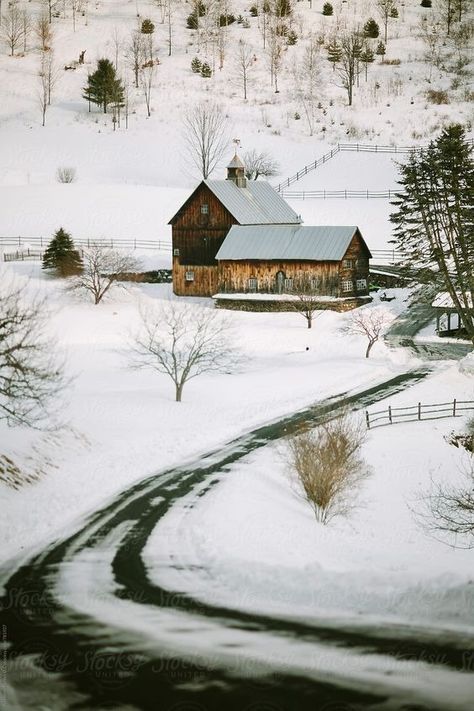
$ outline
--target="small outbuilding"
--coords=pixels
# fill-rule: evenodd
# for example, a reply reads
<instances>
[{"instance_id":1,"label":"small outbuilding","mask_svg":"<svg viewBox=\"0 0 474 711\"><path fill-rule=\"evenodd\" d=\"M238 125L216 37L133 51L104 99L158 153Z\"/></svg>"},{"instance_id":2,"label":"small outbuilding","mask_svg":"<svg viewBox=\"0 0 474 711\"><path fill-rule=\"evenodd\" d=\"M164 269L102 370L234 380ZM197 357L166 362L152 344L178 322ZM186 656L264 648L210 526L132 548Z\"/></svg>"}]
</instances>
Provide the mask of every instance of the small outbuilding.
<instances>
[{"instance_id":1,"label":"small outbuilding","mask_svg":"<svg viewBox=\"0 0 474 711\"><path fill-rule=\"evenodd\" d=\"M448 292L438 293L431 305L436 309L436 333L441 337L459 337L457 338L467 337L466 331L462 323L461 318L451 296ZM474 322L474 309L471 302L470 307L471 317Z\"/></svg>"}]
</instances>

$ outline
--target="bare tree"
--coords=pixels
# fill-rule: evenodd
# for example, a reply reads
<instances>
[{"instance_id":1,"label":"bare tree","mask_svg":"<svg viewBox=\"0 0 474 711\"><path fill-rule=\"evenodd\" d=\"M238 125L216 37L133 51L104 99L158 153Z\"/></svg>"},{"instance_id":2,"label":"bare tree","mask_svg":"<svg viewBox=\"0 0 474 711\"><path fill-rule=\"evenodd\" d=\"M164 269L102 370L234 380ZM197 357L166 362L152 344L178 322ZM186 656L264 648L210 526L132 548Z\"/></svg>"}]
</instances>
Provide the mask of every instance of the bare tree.
<instances>
[{"instance_id":1,"label":"bare tree","mask_svg":"<svg viewBox=\"0 0 474 711\"><path fill-rule=\"evenodd\" d=\"M70 8L71 6L72 16L73 30L75 33L76 29L76 22L77 14L82 11L83 5L83 0L69 0Z\"/></svg>"},{"instance_id":2,"label":"bare tree","mask_svg":"<svg viewBox=\"0 0 474 711\"><path fill-rule=\"evenodd\" d=\"M264 151L258 152L254 149L253 149L244 153L243 160L245 167L245 174L248 180L257 180L260 176L267 177L272 177L276 175L280 172L280 165L269 153Z\"/></svg>"},{"instance_id":3,"label":"bare tree","mask_svg":"<svg viewBox=\"0 0 474 711\"><path fill-rule=\"evenodd\" d=\"M99 245L94 245L83 252L83 272L79 275L73 277L69 280L68 289L73 291L86 292L92 296L95 305L99 304L115 283L124 275L135 274L139 269L139 263L133 256Z\"/></svg>"},{"instance_id":4,"label":"bare tree","mask_svg":"<svg viewBox=\"0 0 474 711\"><path fill-rule=\"evenodd\" d=\"M21 11L22 25L23 52L26 55L27 49L28 38L31 32L32 27L31 24L31 18L26 8L24 6Z\"/></svg>"},{"instance_id":5,"label":"bare tree","mask_svg":"<svg viewBox=\"0 0 474 711\"><path fill-rule=\"evenodd\" d=\"M319 60L319 56L320 46L315 37L311 36L310 41L305 49L301 62L295 64L293 69L294 89L294 93L295 99L299 105L303 107L304 114L308 125L309 133L312 137L315 128L317 107L320 103L322 96L321 68Z\"/></svg>"},{"instance_id":6,"label":"bare tree","mask_svg":"<svg viewBox=\"0 0 474 711\"><path fill-rule=\"evenodd\" d=\"M361 39L357 33L353 32L344 34L341 38L340 43L340 58L336 65L336 71L342 83L342 87L346 90L348 98L348 105L352 106L354 84L359 71L359 60L363 45Z\"/></svg>"},{"instance_id":7,"label":"bare tree","mask_svg":"<svg viewBox=\"0 0 474 711\"><path fill-rule=\"evenodd\" d=\"M21 43L23 36L23 19L21 10L19 8L17 3L12 3L9 6L5 16L4 15L2 26L2 33L9 47L11 56L14 56L16 50Z\"/></svg>"},{"instance_id":8,"label":"bare tree","mask_svg":"<svg viewBox=\"0 0 474 711\"><path fill-rule=\"evenodd\" d=\"M229 144L229 137L227 127L227 118L218 104L201 102L185 114L183 121L184 139L189 157L200 172L203 178L207 179L214 170L221 159Z\"/></svg>"},{"instance_id":9,"label":"bare tree","mask_svg":"<svg viewBox=\"0 0 474 711\"><path fill-rule=\"evenodd\" d=\"M387 42L388 22L394 9L396 8L395 0L377 0L376 5L378 13L383 23L384 27L384 43L386 46Z\"/></svg>"},{"instance_id":10,"label":"bare tree","mask_svg":"<svg viewBox=\"0 0 474 711\"><path fill-rule=\"evenodd\" d=\"M130 67L133 71L135 82L135 88L139 88L139 74L143 57L143 41L144 35L138 30L134 30L131 35L129 42L126 48L126 58Z\"/></svg>"},{"instance_id":11,"label":"bare tree","mask_svg":"<svg viewBox=\"0 0 474 711\"><path fill-rule=\"evenodd\" d=\"M51 48L53 39L53 34L51 26L49 22L47 14L41 14L36 20L34 29L37 36L39 40L41 45L41 49L43 52L48 50Z\"/></svg>"},{"instance_id":12,"label":"bare tree","mask_svg":"<svg viewBox=\"0 0 474 711\"><path fill-rule=\"evenodd\" d=\"M117 26L114 26L112 31L111 40L114 52L114 67L116 72L118 71L119 57L121 51L123 46L123 37L120 31Z\"/></svg>"},{"instance_id":13,"label":"bare tree","mask_svg":"<svg viewBox=\"0 0 474 711\"><path fill-rule=\"evenodd\" d=\"M181 402L184 385L193 378L209 372L228 372L236 362L236 357L230 342L228 321L219 313L213 310L170 301L160 309L149 310L141 309L142 328L135 340L133 365L138 368L149 368L168 376L174 382L176 402Z\"/></svg>"},{"instance_id":14,"label":"bare tree","mask_svg":"<svg viewBox=\"0 0 474 711\"><path fill-rule=\"evenodd\" d=\"M316 278L307 277L295 281L295 285L291 292L295 297L295 301L293 303L295 311L303 316L306 321L308 330L312 328L313 321L316 315L321 315L321 295Z\"/></svg>"},{"instance_id":15,"label":"bare tree","mask_svg":"<svg viewBox=\"0 0 474 711\"><path fill-rule=\"evenodd\" d=\"M173 38L173 25L174 13L176 9L176 0L164 0L168 40L167 38L168 50L168 56L172 56Z\"/></svg>"},{"instance_id":16,"label":"bare tree","mask_svg":"<svg viewBox=\"0 0 474 711\"><path fill-rule=\"evenodd\" d=\"M41 52L40 61L40 69L38 73L39 81L38 99L41 111L42 119L42 126L45 127L47 109L49 105L48 99L49 95L48 87L49 87L48 77L49 73L48 69L49 57L49 52Z\"/></svg>"},{"instance_id":17,"label":"bare tree","mask_svg":"<svg viewBox=\"0 0 474 711\"><path fill-rule=\"evenodd\" d=\"M249 86L251 71L254 66L254 53L246 42L243 39L239 40L236 58L236 79L242 89L244 100L247 100L247 91Z\"/></svg>"},{"instance_id":18,"label":"bare tree","mask_svg":"<svg viewBox=\"0 0 474 711\"><path fill-rule=\"evenodd\" d=\"M433 69L434 67L439 65L440 61L440 55L442 42L442 38L439 32L439 29L436 24L428 25L428 22L420 22L420 36L426 48L425 58L429 65L429 80L431 81Z\"/></svg>"},{"instance_id":19,"label":"bare tree","mask_svg":"<svg viewBox=\"0 0 474 711\"><path fill-rule=\"evenodd\" d=\"M147 116L151 117L151 97L156 67L155 50L153 36L154 35L150 34L145 37L143 44L142 61L140 68L140 83L144 94L147 112Z\"/></svg>"},{"instance_id":20,"label":"bare tree","mask_svg":"<svg viewBox=\"0 0 474 711\"><path fill-rule=\"evenodd\" d=\"M326 524L336 516L347 515L356 504L356 492L362 482L368 475L369 471L361 455L361 448L367 433L362 422L347 413L314 429L289 438L284 456L291 478L295 483L300 494L311 506L318 522Z\"/></svg>"},{"instance_id":21,"label":"bare tree","mask_svg":"<svg viewBox=\"0 0 474 711\"><path fill-rule=\"evenodd\" d=\"M6 420L8 425L24 425L37 429L47 427L54 412L55 399L64 385L63 365L58 358L56 345L48 335L48 312L46 302L40 298L28 298L23 281L18 281L7 272L5 268L0 268L0 419Z\"/></svg>"},{"instance_id":22,"label":"bare tree","mask_svg":"<svg viewBox=\"0 0 474 711\"><path fill-rule=\"evenodd\" d=\"M58 4L58 0L43 0L43 3L45 7L45 11L46 11L49 23L51 24L53 15L56 11Z\"/></svg>"},{"instance_id":23,"label":"bare tree","mask_svg":"<svg viewBox=\"0 0 474 711\"><path fill-rule=\"evenodd\" d=\"M369 358L370 352L375 343L377 342L390 321L390 317L385 310L376 308L360 309L360 308L351 312L348 324L341 331L351 335L361 335L366 337L368 341L365 357Z\"/></svg>"},{"instance_id":24,"label":"bare tree","mask_svg":"<svg viewBox=\"0 0 474 711\"><path fill-rule=\"evenodd\" d=\"M275 93L279 93L278 80L282 66L284 57L283 50L283 37L278 33L276 23L274 23L270 28L267 35L266 51L267 61L270 72L270 80L271 84L275 89Z\"/></svg>"}]
</instances>

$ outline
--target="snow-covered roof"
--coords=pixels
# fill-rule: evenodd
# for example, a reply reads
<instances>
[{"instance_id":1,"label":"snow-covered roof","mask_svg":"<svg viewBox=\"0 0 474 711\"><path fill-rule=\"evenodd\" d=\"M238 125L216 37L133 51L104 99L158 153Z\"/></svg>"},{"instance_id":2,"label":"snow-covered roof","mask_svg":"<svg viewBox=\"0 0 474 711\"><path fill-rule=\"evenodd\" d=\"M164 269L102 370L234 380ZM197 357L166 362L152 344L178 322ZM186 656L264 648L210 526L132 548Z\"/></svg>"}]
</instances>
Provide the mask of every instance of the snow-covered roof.
<instances>
[{"instance_id":1,"label":"snow-covered roof","mask_svg":"<svg viewBox=\"0 0 474 711\"><path fill-rule=\"evenodd\" d=\"M286 260L290 259L324 261L340 261L344 256L358 228L354 226L312 226L290 225L249 226L233 225L216 256L217 260L258 260L273 259Z\"/></svg>"},{"instance_id":2,"label":"snow-covered roof","mask_svg":"<svg viewBox=\"0 0 474 711\"><path fill-rule=\"evenodd\" d=\"M432 303L432 307L439 308L456 309L456 307L451 296L448 292L442 292L438 293ZM467 294L467 298L468 308L472 309L473 307L472 300L469 294ZM462 305L464 303L464 299L461 293L457 292L459 298Z\"/></svg>"},{"instance_id":3,"label":"snow-covered roof","mask_svg":"<svg viewBox=\"0 0 474 711\"><path fill-rule=\"evenodd\" d=\"M227 168L241 168L243 169L245 167L244 164L238 155L235 153L233 158L229 164L228 164Z\"/></svg>"}]
</instances>

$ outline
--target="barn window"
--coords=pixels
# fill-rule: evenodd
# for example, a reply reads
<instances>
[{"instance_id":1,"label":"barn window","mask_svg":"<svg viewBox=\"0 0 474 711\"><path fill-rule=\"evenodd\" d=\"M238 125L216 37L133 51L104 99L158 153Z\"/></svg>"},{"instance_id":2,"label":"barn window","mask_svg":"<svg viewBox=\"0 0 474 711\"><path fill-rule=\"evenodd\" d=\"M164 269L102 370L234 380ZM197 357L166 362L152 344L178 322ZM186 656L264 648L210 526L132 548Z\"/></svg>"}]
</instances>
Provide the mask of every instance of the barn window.
<instances>
[{"instance_id":1,"label":"barn window","mask_svg":"<svg viewBox=\"0 0 474 711\"><path fill-rule=\"evenodd\" d=\"M343 280L341 284L342 290L342 292L349 292L353 291L353 284L352 280Z\"/></svg>"},{"instance_id":2,"label":"barn window","mask_svg":"<svg viewBox=\"0 0 474 711\"><path fill-rule=\"evenodd\" d=\"M319 280L316 278L311 278L310 281L310 288L312 291L316 291L318 289L319 285Z\"/></svg>"},{"instance_id":3,"label":"barn window","mask_svg":"<svg viewBox=\"0 0 474 711\"><path fill-rule=\"evenodd\" d=\"M357 290L359 291L366 290L367 288L367 280L365 279L357 279L356 284Z\"/></svg>"},{"instance_id":4,"label":"barn window","mask_svg":"<svg viewBox=\"0 0 474 711\"><path fill-rule=\"evenodd\" d=\"M185 274L185 281L188 282L193 282L194 280L194 271L186 271Z\"/></svg>"},{"instance_id":5,"label":"barn window","mask_svg":"<svg viewBox=\"0 0 474 711\"><path fill-rule=\"evenodd\" d=\"M180 254L179 248L174 248L173 253L174 256L179 256Z\"/></svg>"},{"instance_id":6,"label":"barn window","mask_svg":"<svg viewBox=\"0 0 474 711\"><path fill-rule=\"evenodd\" d=\"M207 204L201 204L200 210L202 215L208 215L209 213L209 205Z\"/></svg>"},{"instance_id":7,"label":"barn window","mask_svg":"<svg viewBox=\"0 0 474 711\"><path fill-rule=\"evenodd\" d=\"M286 292L292 291L293 287L293 279L291 278L285 278L284 287Z\"/></svg>"},{"instance_id":8,"label":"barn window","mask_svg":"<svg viewBox=\"0 0 474 711\"><path fill-rule=\"evenodd\" d=\"M343 268L348 269L352 269L353 267L353 260L351 259L344 259L343 262Z\"/></svg>"},{"instance_id":9,"label":"barn window","mask_svg":"<svg viewBox=\"0 0 474 711\"><path fill-rule=\"evenodd\" d=\"M247 283L248 289L251 292L256 292L257 290L258 284L258 280L255 278L249 278Z\"/></svg>"}]
</instances>

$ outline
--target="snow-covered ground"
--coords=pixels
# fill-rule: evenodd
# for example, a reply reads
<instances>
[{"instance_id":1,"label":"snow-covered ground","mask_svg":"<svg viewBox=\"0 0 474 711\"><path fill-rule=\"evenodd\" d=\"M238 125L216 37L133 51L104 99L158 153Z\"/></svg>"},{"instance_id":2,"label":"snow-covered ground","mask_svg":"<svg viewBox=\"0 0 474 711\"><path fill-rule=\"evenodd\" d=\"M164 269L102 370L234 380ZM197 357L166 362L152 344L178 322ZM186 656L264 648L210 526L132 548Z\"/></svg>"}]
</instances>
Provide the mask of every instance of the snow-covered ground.
<instances>
[{"instance_id":1,"label":"snow-covered ground","mask_svg":"<svg viewBox=\"0 0 474 711\"><path fill-rule=\"evenodd\" d=\"M453 430L462 431L466 418L399 424L370 430L362 452L372 472L357 495L359 505L348 518L335 519L326 526L316 523L311 507L300 495L285 465L282 444L266 446L232 466L204 496L189 495L162 520L147 544L146 561L155 582L166 587L187 591L203 600L257 612L309 619L330 626L343 620L356 626L374 626L383 619L383 625L424 627L441 631L473 631L474 587L472 576L472 550L459 550L432 536L422 524L421 514L427 514L422 500L429 494L432 481L460 481L462 465L467 456L446 442L444 437ZM461 374L456 365L443 365L424 381L373 408L448 401L453 397L474 399L473 377ZM163 563L169 555L169 568Z\"/></svg>"}]
</instances>

